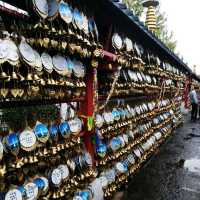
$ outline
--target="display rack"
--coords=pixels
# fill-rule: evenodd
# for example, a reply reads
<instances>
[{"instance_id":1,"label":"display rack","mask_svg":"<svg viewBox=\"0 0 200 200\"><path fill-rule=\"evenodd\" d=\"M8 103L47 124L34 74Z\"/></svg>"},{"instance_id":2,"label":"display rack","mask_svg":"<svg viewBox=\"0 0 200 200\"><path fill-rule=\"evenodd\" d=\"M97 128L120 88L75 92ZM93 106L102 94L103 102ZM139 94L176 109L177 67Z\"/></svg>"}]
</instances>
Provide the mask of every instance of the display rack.
<instances>
[{"instance_id":1,"label":"display rack","mask_svg":"<svg viewBox=\"0 0 200 200\"><path fill-rule=\"evenodd\" d=\"M110 199L148 160L182 122L182 115L179 109L183 100L186 108L189 106L188 99L189 88L191 84L199 87L200 79L172 52L143 25L124 4L117 0L81 1L74 1L58 11L50 20L41 18L46 14L39 11L33 2L41 2L34 0L25 2L8 0L0 3L0 11L2 15L1 28L1 39L6 40L5 28L8 32L17 31L17 36L11 36L18 46L24 42L18 34L25 34L27 44L41 52L45 51L54 55L58 52L63 55L75 60L72 72L66 75L66 69L60 69L61 62L50 72L42 68L43 73L36 73L28 63L21 53L19 58L21 71L17 68L19 63L7 69L3 60L1 68L0 109L21 107L28 110L30 106L43 106L68 103L68 108L72 109L76 114L67 120L57 116L56 121L59 131L59 139L50 139L43 133L37 135L36 129L38 122L33 126L38 142L33 149L17 147L17 144L9 145L24 131L11 132L2 134L2 141L0 173L0 191L6 200L14 199L31 198L37 193L33 199L68 199L101 200L105 198ZM61 123L65 129L69 121L72 125L78 123L78 131L69 134L70 130L62 132ZM66 24L68 13L61 14L73 8L73 21ZM34 166L32 171L25 178L23 170L27 166ZM45 174L45 163L41 162L44 166L38 166L38 162L44 160L49 163L50 169ZM51 1L52 7L46 18L50 16L58 2ZM39 124L42 128L50 132L50 128L43 123ZM52 122L49 116L45 116L49 124L52 128ZM16 89L22 91L22 98L18 93L15 98ZM85 21L80 21L85 19L88 29L84 32ZM13 188L12 175L16 180ZM30 118L38 117L31 114ZM80 73L85 70L85 76ZM23 25L23 18L27 22ZM4 188L6 183L9 188ZM81 60L82 64L76 60ZM41 172L37 171L41 167ZM61 1L59 5L65 1Z\"/></svg>"}]
</instances>

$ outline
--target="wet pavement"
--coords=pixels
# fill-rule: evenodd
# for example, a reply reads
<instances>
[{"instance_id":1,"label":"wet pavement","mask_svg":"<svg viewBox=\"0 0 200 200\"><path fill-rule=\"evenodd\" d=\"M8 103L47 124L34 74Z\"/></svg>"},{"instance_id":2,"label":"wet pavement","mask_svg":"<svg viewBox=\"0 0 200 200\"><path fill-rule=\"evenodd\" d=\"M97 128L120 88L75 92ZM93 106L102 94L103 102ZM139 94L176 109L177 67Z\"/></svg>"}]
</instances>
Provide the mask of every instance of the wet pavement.
<instances>
[{"instance_id":1,"label":"wet pavement","mask_svg":"<svg viewBox=\"0 0 200 200\"><path fill-rule=\"evenodd\" d=\"M200 120L195 123L185 122L183 126L176 130L173 136L169 140L161 149L156 156L154 156L147 166L140 171L133 179L129 185L125 200L200 200Z\"/></svg>"}]
</instances>

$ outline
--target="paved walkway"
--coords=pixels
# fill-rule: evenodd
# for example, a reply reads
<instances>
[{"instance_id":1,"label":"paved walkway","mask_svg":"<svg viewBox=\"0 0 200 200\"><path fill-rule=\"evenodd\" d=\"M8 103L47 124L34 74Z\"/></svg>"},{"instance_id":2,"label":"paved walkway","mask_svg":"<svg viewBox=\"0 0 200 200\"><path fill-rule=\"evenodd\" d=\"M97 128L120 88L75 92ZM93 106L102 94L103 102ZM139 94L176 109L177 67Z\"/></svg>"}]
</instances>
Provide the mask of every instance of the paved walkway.
<instances>
[{"instance_id":1,"label":"paved walkway","mask_svg":"<svg viewBox=\"0 0 200 200\"><path fill-rule=\"evenodd\" d=\"M170 140L152 160L148 166L144 168L141 172L137 174L129 186L126 200L200 200L200 120L196 123L192 123L188 122L184 124L181 128L177 129L176 132Z\"/></svg>"}]
</instances>

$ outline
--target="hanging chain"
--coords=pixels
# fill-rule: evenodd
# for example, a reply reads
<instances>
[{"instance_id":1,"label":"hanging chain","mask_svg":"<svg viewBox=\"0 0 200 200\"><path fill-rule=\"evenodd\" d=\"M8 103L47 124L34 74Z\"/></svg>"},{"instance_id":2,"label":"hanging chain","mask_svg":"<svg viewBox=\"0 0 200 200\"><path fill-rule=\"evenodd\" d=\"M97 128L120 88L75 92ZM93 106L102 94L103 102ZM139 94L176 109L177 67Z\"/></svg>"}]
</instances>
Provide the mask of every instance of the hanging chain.
<instances>
[{"instance_id":1,"label":"hanging chain","mask_svg":"<svg viewBox=\"0 0 200 200\"><path fill-rule=\"evenodd\" d=\"M98 111L100 111L104 109L107 105L109 102L109 101L113 94L115 89L116 84L119 78L121 70L122 67L120 67L122 66L118 67L118 69L114 76L115 76L114 80L112 84L111 89L106 99L105 103L101 106L99 107Z\"/></svg>"}]
</instances>

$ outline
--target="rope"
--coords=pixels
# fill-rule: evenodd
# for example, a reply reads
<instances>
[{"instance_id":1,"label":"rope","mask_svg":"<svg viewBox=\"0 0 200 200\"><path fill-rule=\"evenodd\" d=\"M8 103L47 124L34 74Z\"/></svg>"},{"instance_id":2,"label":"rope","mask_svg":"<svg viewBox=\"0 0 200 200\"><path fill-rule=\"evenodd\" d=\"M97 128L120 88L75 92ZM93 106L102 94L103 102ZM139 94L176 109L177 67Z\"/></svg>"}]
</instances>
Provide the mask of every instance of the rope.
<instances>
[{"instance_id":1,"label":"rope","mask_svg":"<svg viewBox=\"0 0 200 200\"><path fill-rule=\"evenodd\" d=\"M98 111L100 111L104 109L107 105L109 102L109 101L113 94L115 89L116 84L119 78L121 69L123 67L119 66L121 67L118 67L118 71L116 72L114 76L115 76L114 80L112 84L111 89L106 99L105 103L101 106L99 107Z\"/></svg>"}]
</instances>

